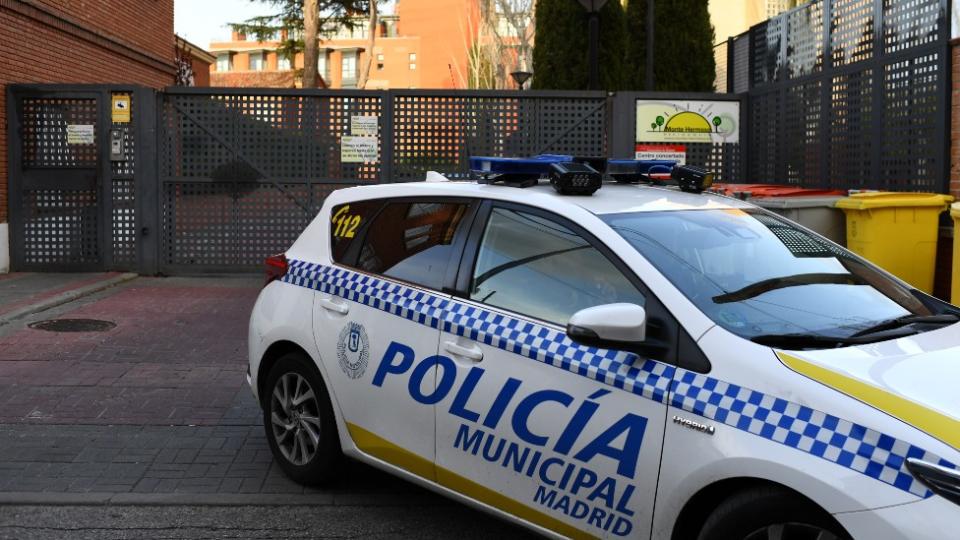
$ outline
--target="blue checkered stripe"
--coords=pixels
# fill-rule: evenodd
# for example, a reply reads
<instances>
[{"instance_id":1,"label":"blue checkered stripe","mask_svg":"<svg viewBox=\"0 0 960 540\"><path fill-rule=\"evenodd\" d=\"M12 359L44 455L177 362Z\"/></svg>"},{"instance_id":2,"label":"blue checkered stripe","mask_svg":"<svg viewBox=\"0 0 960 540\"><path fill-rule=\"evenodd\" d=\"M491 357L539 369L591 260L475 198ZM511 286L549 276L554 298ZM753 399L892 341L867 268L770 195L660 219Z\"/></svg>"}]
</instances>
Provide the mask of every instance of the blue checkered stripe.
<instances>
[{"instance_id":1,"label":"blue checkered stripe","mask_svg":"<svg viewBox=\"0 0 960 540\"><path fill-rule=\"evenodd\" d=\"M639 361L630 353L582 346L573 342L562 332L528 321L518 319L348 270L293 260L283 281L334 295L544 363L662 403L667 403L686 411L816 456L923 498L933 495L906 470L906 459L912 457L954 468L952 464L922 449L865 427L807 407L707 376L650 360Z\"/></svg>"},{"instance_id":2,"label":"blue checkered stripe","mask_svg":"<svg viewBox=\"0 0 960 540\"><path fill-rule=\"evenodd\" d=\"M666 395L676 367L649 360L638 360L634 354L579 345L570 340L565 333L551 328L458 302L452 302L444 315L442 330L541 362L662 403L666 403Z\"/></svg>"},{"instance_id":3,"label":"blue checkered stripe","mask_svg":"<svg viewBox=\"0 0 960 540\"><path fill-rule=\"evenodd\" d=\"M443 321L442 330L572 372L665 404L667 393L676 368L653 360L633 361L636 357L630 353L582 346L571 341L564 332L437 296L401 285L343 269L293 260L283 281L335 295L435 328Z\"/></svg>"},{"instance_id":4,"label":"blue checkered stripe","mask_svg":"<svg viewBox=\"0 0 960 540\"><path fill-rule=\"evenodd\" d=\"M346 270L296 260L290 262L289 269L283 280L288 283L310 288L378 309L433 328L438 328L444 310L450 302L446 299L394 283Z\"/></svg>"},{"instance_id":5,"label":"blue checkered stripe","mask_svg":"<svg viewBox=\"0 0 960 540\"><path fill-rule=\"evenodd\" d=\"M923 498L933 494L906 470L906 458L916 458L953 468L952 464L920 448L863 426L792 402L686 370L677 370L677 375L671 385L671 405L701 416L822 458Z\"/></svg>"}]
</instances>

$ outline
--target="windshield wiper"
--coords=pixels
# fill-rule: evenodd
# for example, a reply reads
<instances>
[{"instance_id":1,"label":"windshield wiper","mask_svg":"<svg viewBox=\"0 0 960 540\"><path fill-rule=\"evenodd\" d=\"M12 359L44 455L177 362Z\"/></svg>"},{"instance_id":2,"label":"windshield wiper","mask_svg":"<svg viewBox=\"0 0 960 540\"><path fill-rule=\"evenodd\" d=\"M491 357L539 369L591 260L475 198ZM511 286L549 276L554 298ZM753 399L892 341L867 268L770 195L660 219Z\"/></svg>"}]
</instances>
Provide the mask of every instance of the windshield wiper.
<instances>
[{"instance_id":1,"label":"windshield wiper","mask_svg":"<svg viewBox=\"0 0 960 540\"><path fill-rule=\"evenodd\" d=\"M713 297L713 301L718 304L737 302L750 299L773 290L804 285L827 284L861 285L868 284L865 280L853 274L819 273L809 273L768 279L749 285L738 290Z\"/></svg>"},{"instance_id":2,"label":"windshield wiper","mask_svg":"<svg viewBox=\"0 0 960 540\"><path fill-rule=\"evenodd\" d=\"M835 348L840 346L865 344L912 335L919 332L909 328L901 327L874 332L870 335L845 337L816 334L769 334L754 336L749 339L754 342L766 346L788 349L829 348Z\"/></svg>"},{"instance_id":3,"label":"windshield wiper","mask_svg":"<svg viewBox=\"0 0 960 540\"><path fill-rule=\"evenodd\" d=\"M914 324L937 324L948 325L956 322L960 319L957 315L950 313L944 313L933 315L908 315L885 321L879 323L854 333L851 337L858 337L872 335L886 330L898 328Z\"/></svg>"}]
</instances>

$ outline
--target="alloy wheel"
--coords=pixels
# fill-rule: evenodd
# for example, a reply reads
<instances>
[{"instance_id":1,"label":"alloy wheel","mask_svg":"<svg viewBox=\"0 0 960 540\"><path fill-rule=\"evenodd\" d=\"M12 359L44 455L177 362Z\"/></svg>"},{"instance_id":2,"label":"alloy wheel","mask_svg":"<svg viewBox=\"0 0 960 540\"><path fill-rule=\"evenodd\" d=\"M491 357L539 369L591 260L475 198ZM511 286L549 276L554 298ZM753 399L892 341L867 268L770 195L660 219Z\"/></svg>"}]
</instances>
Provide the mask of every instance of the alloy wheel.
<instances>
[{"instance_id":1,"label":"alloy wheel","mask_svg":"<svg viewBox=\"0 0 960 540\"><path fill-rule=\"evenodd\" d=\"M321 434L321 424L316 394L306 378L295 372L287 372L278 379L271 395L271 423L273 436L282 455L292 464L299 466L305 465L313 459L319 448Z\"/></svg>"},{"instance_id":2,"label":"alloy wheel","mask_svg":"<svg viewBox=\"0 0 960 540\"><path fill-rule=\"evenodd\" d=\"M830 531L814 525L803 523L779 523L767 526L757 530L747 535L743 540L839 540L839 537Z\"/></svg>"}]
</instances>

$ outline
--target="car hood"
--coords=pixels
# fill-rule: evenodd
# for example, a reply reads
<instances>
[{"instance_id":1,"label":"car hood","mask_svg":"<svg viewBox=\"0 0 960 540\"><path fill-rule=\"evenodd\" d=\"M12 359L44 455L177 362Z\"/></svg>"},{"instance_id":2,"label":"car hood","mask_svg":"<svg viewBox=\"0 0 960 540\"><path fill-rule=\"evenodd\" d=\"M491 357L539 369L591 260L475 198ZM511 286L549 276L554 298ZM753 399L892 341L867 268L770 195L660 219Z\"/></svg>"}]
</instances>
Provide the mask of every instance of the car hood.
<instances>
[{"instance_id":1,"label":"car hood","mask_svg":"<svg viewBox=\"0 0 960 540\"><path fill-rule=\"evenodd\" d=\"M899 339L858 346L816 351L777 351L778 358L789 368L896 417L960 451L960 345L960 323L945 328Z\"/></svg>"}]
</instances>

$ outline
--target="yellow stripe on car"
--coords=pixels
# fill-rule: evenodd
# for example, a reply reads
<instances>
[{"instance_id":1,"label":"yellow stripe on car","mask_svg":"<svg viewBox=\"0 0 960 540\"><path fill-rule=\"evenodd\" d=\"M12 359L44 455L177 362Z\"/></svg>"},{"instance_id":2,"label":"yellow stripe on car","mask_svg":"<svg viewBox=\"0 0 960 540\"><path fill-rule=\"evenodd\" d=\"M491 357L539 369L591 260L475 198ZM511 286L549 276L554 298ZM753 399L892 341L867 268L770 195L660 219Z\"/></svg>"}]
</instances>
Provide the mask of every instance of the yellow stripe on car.
<instances>
[{"instance_id":1,"label":"yellow stripe on car","mask_svg":"<svg viewBox=\"0 0 960 540\"><path fill-rule=\"evenodd\" d=\"M350 435L361 451L423 478L434 481L443 486L473 499L570 538L585 539L597 538L568 524L505 496L501 493L486 487L447 469L436 466L430 461L404 449L377 435L355 424L347 423Z\"/></svg>"},{"instance_id":2,"label":"yellow stripe on car","mask_svg":"<svg viewBox=\"0 0 960 540\"><path fill-rule=\"evenodd\" d=\"M807 361L781 351L777 351L777 356L790 369L872 406L921 430L955 448L960 449L960 420L952 417L873 385L842 374L828 368Z\"/></svg>"}]
</instances>

